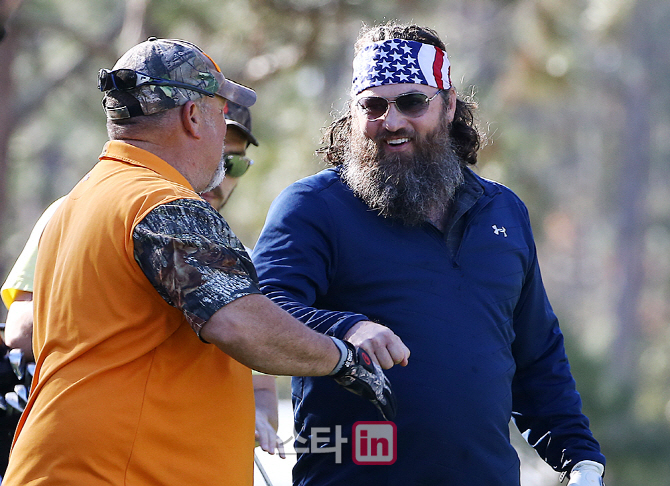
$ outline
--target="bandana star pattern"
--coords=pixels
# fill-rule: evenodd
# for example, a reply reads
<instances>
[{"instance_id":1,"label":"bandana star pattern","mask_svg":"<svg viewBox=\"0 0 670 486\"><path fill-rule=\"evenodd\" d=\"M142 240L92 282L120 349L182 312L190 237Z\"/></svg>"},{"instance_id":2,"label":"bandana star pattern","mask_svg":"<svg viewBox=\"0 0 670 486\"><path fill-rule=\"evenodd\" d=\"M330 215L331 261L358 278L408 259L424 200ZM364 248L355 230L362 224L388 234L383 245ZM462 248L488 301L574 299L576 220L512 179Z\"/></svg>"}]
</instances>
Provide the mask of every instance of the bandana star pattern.
<instances>
[{"instance_id":1,"label":"bandana star pattern","mask_svg":"<svg viewBox=\"0 0 670 486\"><path fill-rule=\"evenodd\" d=\"M450 65L446 52L434 46L417 42L398 39L391 39L370 44L364 47L354 59L353 66L352 94L355 95L371 87L389 84L411 83L432 86L442 90L451 88L450 71Z\"/></svg>"}]
</instances>

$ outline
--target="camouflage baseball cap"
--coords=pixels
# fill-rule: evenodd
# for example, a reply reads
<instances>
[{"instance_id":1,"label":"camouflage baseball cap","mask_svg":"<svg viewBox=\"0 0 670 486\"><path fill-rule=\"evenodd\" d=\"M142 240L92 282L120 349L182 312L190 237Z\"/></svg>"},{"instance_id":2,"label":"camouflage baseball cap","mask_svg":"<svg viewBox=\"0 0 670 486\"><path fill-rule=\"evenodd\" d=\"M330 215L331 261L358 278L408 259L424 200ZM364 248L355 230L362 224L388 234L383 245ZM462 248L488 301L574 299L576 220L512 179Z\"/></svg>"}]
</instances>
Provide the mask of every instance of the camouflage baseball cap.
<instances>
[{"instance_id":1,"label":"camouflage baseball cap","mask_svg":"<svg viewBox=\"0 0 670 486\"><path fill-rule=\"evenodd\" d=\"M217 95L244 106L252 106L256 100L256 93L251 89L226 79L217 64L197 46L189 42L176 39L159 39L152 37L145 41L128 50L116 63L111 71L101 70L98 81L99 88L106 93L103 103L108 119L122 119L137 115L149 115L180 106L191 100L195 100L205 95L212 96ZM130 95L138 101L139 107L119 105L118 99L129 100L128 96L115 97L120 91ZM109 98L115 99L110 107L107 102ZM128 72L133 76L123 78ZM126 82L121 87L120 78ZM132 79L132 85L127 80Z\"/></svg>"},{"instance_id":2,"label":"camouflage baseball cap","mask_svg":"<svg viewBox=\"0 0 670 486\"><path fill-rule=\"evenodd\" d=\"M233 102L228 102L224 111L227 126L234 126L242 132L250 144L257 146L259 145L257 140L251 131L251 114L249 108Z\"/></svg>"}]
</instances>

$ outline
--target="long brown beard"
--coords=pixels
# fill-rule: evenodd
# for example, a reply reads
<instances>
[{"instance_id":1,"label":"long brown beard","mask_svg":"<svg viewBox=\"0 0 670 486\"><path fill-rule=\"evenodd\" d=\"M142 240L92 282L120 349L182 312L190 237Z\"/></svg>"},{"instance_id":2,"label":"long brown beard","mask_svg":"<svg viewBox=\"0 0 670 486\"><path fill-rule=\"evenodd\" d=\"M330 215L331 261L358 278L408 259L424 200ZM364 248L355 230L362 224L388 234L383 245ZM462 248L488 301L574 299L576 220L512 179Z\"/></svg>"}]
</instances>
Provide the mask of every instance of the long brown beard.
<instances>
[{"instance_id":1,"label":"long brown beard","mask_svg":"<svg viewBox=\"0 0 670 486\"><path fill-rule=\"evenodd\" d=\"M388 132L378 135L379 143L367 138L361 131L352 126L350 146L341 174L343 181L372 209L384 217L397 218L407 225L418 225L439 215L440 218L444 216L457 188L463 183L462 162L453 149L449 136L449 128L446 119L442 117L440 124L436 129L421 139L415 138L416 149L414 154L387 154L379 147L384 145L383 139L392 134ZM412 135L395 131L394 135Z\"/></svg>"}]
</instances>

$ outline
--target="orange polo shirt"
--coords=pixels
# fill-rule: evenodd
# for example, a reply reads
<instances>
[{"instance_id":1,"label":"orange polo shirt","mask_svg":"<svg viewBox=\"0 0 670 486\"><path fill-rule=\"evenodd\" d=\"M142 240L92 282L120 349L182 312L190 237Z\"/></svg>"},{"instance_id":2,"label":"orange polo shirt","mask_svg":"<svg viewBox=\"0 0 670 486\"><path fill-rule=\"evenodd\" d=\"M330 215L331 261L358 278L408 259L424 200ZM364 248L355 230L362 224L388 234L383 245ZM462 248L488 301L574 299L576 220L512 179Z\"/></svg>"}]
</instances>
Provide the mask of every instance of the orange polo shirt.
<instances>
[{"instance_id":1,"label":"orange polo shirt","mask_svg":"<svg viewBox=\"0 0 670 486\"><path fill-rule=\"evenodd\" d=\"M28 404L19 424L3 486L48 485L251 485L253 480L254 411L251 371L215 347L200 341L180 310L168 304L153 287L134 259L133 229L155 206L178 199L199 199L187 181L174 168L152 154L122 142L109 142L95 167L76 185L48 224L41 240L36 272L34 346L37 356L36 375Z\"/></svg>"}]
</instances>

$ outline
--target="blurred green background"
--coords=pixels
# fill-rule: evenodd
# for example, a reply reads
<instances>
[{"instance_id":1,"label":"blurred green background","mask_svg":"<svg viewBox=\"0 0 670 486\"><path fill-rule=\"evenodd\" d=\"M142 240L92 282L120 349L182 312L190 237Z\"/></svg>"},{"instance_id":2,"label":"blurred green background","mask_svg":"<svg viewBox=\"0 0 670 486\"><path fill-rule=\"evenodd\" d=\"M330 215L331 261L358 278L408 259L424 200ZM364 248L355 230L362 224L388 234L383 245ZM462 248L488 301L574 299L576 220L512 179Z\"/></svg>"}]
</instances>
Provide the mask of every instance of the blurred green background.
<instances>
[{"instance_id":1,"label":"blurred green background","mask_svg":"<svg viewBox=\"0 0 670 486\"><path fill-rule=\"evenodd\" d=\"M315 154L323 126L344 106L351 77L352 46L362 25L392 20L411 21L436 29L446 41L456 90L477 95L480 121L490 140L480 155L479 173L511 187L529 205L547 290L566 335L569 357L594 432L608 458L608 486L670 486L670 89L670 2L663 0L103 0L0 0L0 18L7 21L7 33L0 47L0 277L3 281L43 208L70 189L94 164L106 139L105 122L96 85L97 70L110 67L125 50L150 36L181 38L197 43L220 64L226 76L256 89L260 99L252 109L255 133L261 144L247 152L257 162L242 180L223 214L245 244L253 247L272 199L287 185L324 167Z\"/></svg>"}]
</instances>

